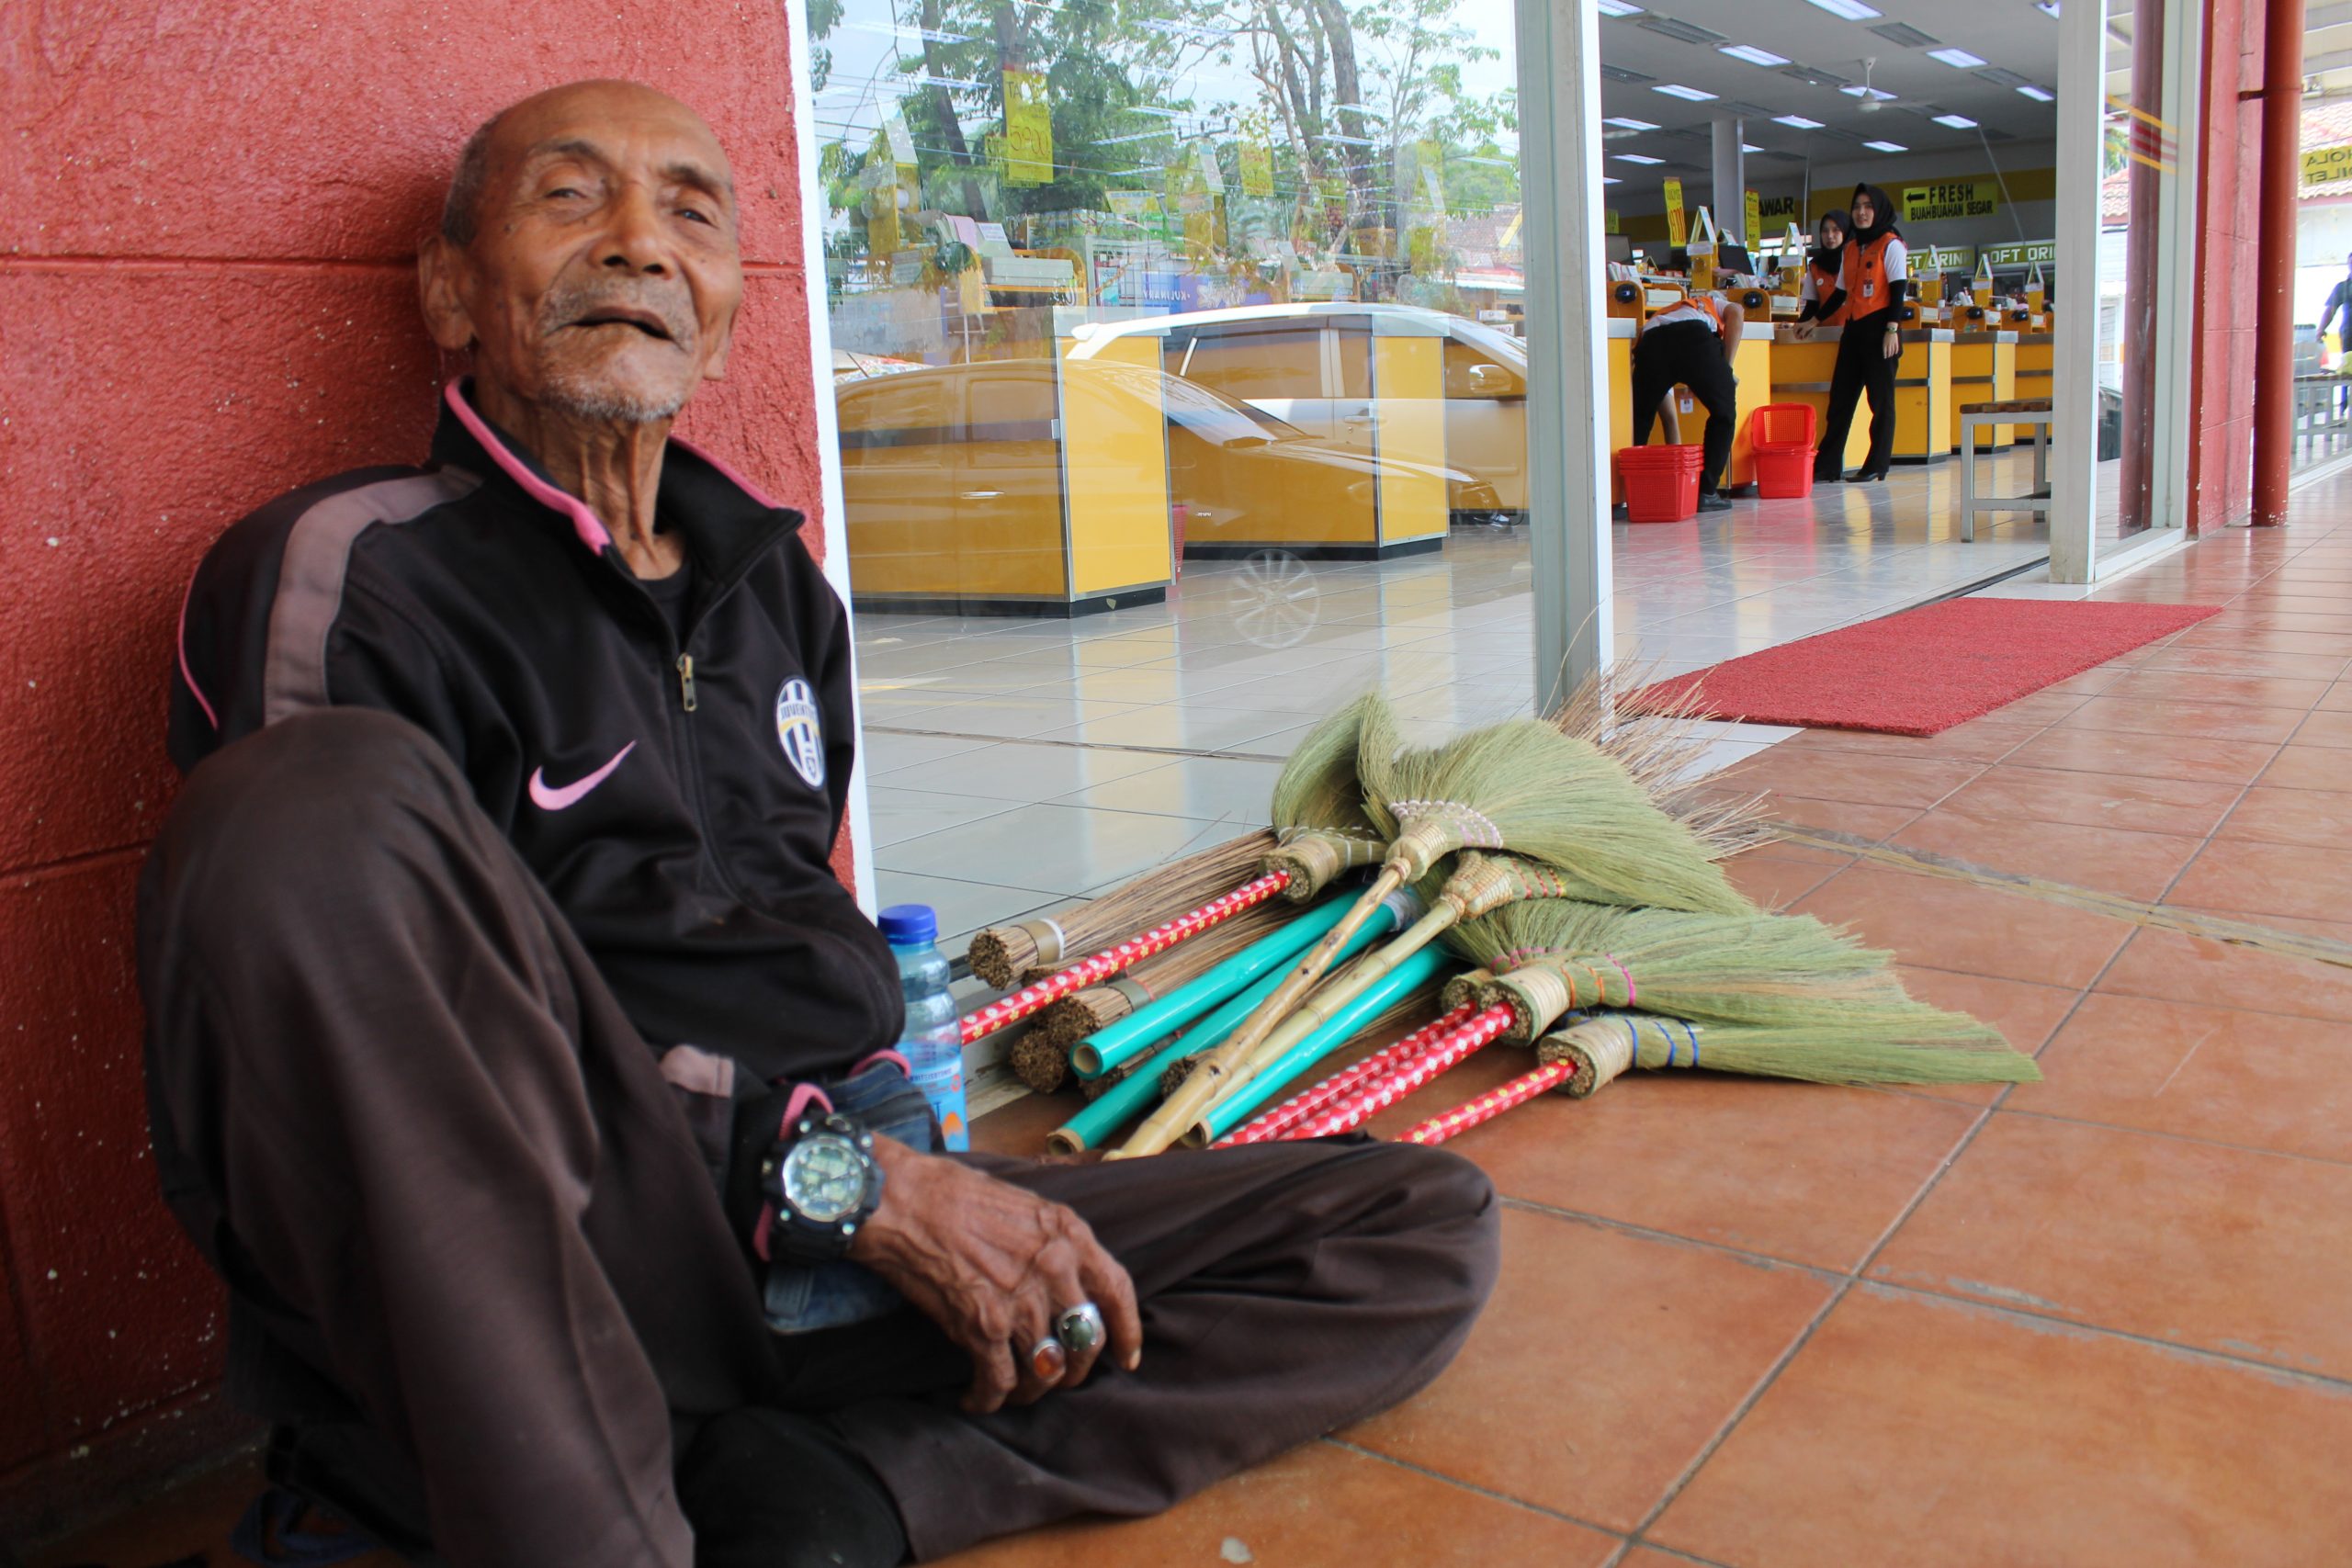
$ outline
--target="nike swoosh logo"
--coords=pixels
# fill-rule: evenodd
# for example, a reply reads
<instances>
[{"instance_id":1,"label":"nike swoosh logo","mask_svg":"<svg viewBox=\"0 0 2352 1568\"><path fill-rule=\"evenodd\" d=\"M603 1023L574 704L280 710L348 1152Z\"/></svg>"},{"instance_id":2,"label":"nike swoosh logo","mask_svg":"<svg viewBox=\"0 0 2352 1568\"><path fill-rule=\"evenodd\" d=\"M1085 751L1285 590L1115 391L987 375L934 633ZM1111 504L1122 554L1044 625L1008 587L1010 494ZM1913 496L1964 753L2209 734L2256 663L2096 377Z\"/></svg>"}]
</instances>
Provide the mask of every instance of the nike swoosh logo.
<instances>
[{"instance_id":1,"label":"nike swoosh logo","mask_svg":"<svg viewBox=\"0 0 2352 1568\"><path fill-rule=\"evenodd\" d=\"M560 788L548 785L544 779L543 769L536 769L528 783L528 793L534 804L548 811L560 811L576 804L601 784L634 750L636 742L632 740L605 764L582 779Z\"/></svg>"}]
</instances>

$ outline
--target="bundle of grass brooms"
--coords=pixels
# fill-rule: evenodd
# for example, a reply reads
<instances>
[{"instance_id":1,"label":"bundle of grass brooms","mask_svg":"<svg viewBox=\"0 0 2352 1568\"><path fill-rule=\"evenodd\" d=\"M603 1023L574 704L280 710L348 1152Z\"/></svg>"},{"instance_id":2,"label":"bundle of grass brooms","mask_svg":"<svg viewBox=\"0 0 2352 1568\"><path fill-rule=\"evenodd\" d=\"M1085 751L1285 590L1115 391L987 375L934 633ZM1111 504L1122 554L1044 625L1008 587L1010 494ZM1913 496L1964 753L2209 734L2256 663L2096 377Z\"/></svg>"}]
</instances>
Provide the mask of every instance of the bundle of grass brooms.
<instances>
[{"instance_id":1,"label":"bundle of grass brooms","mask_svg":"<svg viewBox=\"0 0 2352 1568\"><path fill-rule=\"evenodd\" d=\"M1317 1135L1353 1124L1498 1037L1527 1041L1600 1008L1654 1016L1717 1043L1706 1067L1837 1082L2005 1080L2031 1076L2032 1067L1979 1023L1914 1002L1894 978L1888 959L1810 919L1761 914L1727 882L1717 862L1745 844L1751 807L1713 804L1685 777L1698 742L1675 715L1608 728L1609 688L1587 686L1559 722L1492 725L1435 748L1405 750L1385 703L1365 697L1317 728L1283 776L1287 786L1310 774L1324 793L1320 819L1345 823L1344 853L1310 888L1363 862L1366 831L1382 838L1378 876L1357 897L1336 897L1073 1048L1080 1077L1124 1077L1053 1139L1060 1148L1100 1147L1169 1084L1167 1098L1115 1155L1152 1154L1173 1144ZM1270 1111L1261 1108L1381 1017L1394 1016L1437 983L1450 957L1486 966L1447 984L1441 1021ZM1690 1065L1663 1051L1656 1027L1617 1066Z\"/></svg>"}]
</instances>

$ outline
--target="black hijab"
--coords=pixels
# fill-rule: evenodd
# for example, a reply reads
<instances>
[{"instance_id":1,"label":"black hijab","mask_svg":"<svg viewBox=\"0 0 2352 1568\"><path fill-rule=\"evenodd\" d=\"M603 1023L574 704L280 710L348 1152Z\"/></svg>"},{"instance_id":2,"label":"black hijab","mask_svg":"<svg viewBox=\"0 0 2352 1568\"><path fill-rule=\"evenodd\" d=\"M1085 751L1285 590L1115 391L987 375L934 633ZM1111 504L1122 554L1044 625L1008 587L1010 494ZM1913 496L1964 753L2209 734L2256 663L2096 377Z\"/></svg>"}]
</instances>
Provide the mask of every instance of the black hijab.
<instances>
[{"instance_id":1,"label":"black hijab","mask_svg":"<svg viewBox=\"0 0 2352 1568\"><path fill-rule=\"evenodd\" d=\"M1835 276L1838 275L1842 263L1842 252L1852 234L1852 219L1846 209L1832 209L1825 214L1816 227L1816 240L1822 224L1833 223L1837 225L1840 237L1839 243L1835 247L1817 243L1810 257L1811 264Z\"/></svg>"},{"instance_id":2,"label":"black hijab","mask_svg":"<svg viewBox=\"0 0 2352 1568\"><path fill-rule=\"evenodd\" d=\"M1899 234L1894 220L1893 205L1884 189L1867 183L1859 183L1854 189L1853 201L1858 202L1866 196L1873 208L1873 222L1866 229L1849 226L1849 243L1870 243L1883 236Z\"/></svg>"}]
</instances>

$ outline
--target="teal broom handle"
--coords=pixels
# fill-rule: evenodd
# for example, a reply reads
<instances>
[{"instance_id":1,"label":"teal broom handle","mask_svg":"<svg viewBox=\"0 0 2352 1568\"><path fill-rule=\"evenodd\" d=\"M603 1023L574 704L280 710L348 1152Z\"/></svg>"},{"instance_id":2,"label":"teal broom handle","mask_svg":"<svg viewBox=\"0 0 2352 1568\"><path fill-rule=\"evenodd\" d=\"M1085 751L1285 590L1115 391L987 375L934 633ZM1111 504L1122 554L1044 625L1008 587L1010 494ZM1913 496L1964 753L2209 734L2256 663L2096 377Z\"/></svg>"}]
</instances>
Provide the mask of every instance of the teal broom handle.
<instances>
[{"instance_id":1,"label":"teal broom handle","mask_svg":"<svg viewBox=\"0 0 2352 1568\"><path fill-rule=\"evenodd\" d=\"M1205 1118L1213 1138L1221 1138L1317 1061L1346 1043L1358 1030L1405 994L1431 978L1446 963L1446 955L1433 945L1407 955L1394 970L1339 1010L1329 1021L1306 1036L1262 1072L1251 1078L1230 1099L1211 1108Z\"/></svg>"}]
</instances>

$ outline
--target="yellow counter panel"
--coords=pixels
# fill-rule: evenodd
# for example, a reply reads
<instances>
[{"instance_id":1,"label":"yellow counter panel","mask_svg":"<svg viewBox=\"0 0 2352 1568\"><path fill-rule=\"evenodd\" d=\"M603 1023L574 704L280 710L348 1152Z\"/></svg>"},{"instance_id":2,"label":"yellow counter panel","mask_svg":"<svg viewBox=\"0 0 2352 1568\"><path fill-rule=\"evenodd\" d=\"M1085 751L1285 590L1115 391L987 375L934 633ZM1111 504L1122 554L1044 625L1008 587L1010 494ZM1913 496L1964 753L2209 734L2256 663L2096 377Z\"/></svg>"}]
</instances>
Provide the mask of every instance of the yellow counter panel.
<instances>
[{"instance_id":1,"label":"yellow counter panel","mask_svg":"<svg viewBox=\"0 0 2352 1568\"><path fill-rule=\"evenodd\" d=\"M1815 412L1816 442L1825 438L1830 390L1838 348L1838 328L1824 329L1808 341L1797 341L1788 328L1779 328L1774 343L1772 402L1812 406ZM1851 425L1840 466L1849 470L1860 468L1869 455L1869 429L1867 409L1864 405Z\"/></svg>"},{"instance_id":2,"label":"yellow counter panel","mask_svg":"<svg viewBox=\"0 0 2352 1568\"><path fill-rule=\"evenodd\" d=\"M1965 405L1984 401L2007 401L2019 395L2016 389L2018 334L2010 331L1960 331L1956 333L1952 354L1950 434L1948 451L1959 451L1961 411ZM1980 427L1980 446L2008 446L2016 437L2012 425Z\"/></svg>"},{"instance_id":3,"label":"yellow counter panel","mask_svg":"<svg viewBox=\"0 0 2352 1568\"><path fill-rule=\"evenodd\" d=\"M1375 434L1378 485L1378 542L1384 549L1419 540L1442 540L1450 525L1451 505L1446 463L1445 338L1433 335L1408 335L1383 332L1372 337L1373 379L1372 420Z\"/></svg>"},{"instance_id":4,"label":"yellow counter panel","mask_svg":"<svg viewBox=\"0 0 2352 1568\"><path fill-rule=\"evenodd\" d=\"M1160 400L1137 389L1156 381L1160 348L1151 337L1112 339L1091 358L1069 357L1069 340L1062 343L1061 447L1069 531L1071 595L1080 599L1135 586L1169 581L1171 565L1165 412Z\"/></svg>"}]
</instances>

